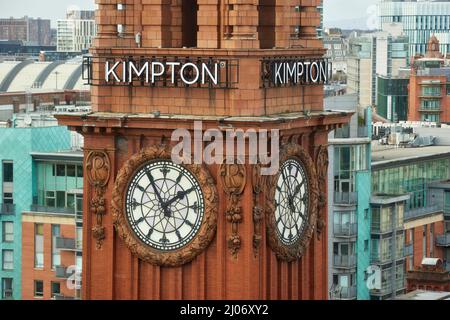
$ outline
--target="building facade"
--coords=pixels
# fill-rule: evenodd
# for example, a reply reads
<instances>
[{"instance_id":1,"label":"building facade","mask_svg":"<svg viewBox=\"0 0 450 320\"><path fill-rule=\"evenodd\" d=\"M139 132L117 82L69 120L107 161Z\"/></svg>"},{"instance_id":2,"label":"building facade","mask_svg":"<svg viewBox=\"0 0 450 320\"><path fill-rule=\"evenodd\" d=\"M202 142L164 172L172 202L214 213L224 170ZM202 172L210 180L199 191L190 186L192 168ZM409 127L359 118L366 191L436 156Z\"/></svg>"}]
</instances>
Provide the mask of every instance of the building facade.
<instances>
[{"instance_id":1,"label":"building facade","mask_svg":"<svg viewBox=\"0 0 450 320\"><path fill-rule=\"evenodd\" d=\"M54 151L70 149L70 135L66 127L48 127L46 128L0 128L0 139L1 149L0 158L2 169L0 175L1 187L1 204L0 221L2 225L1 231L0 260L2 264L0 271L1 285L1 299L21 299L22 295L22 212L29 209L33 202L33 174L35 170L31 152L44 151Z\"/></svg>"},{"instance_id":2,"label":"building facade","mask_svg":"<svg viewBox=\"0 0 450 320\"><path fill-rule=\"evenodd\" d=\"M423 56L419 56L414 59L410 75L409 98L408 121L425 121L439 123L450 123L450 66L449 62L439 50L439 40L434 36L428 41L427 53Z\"/></svg>"},{"instance_id":3,"label":"building facade","mask_svg":"<svg viewBox=\"0 0 450 320\"><path fill-rule=\"evenodd\" d=\"M449 35L450 25L450 2L446 1L406 1L384 0L379 3L379 27L382 29L385 25L393 23L402 23L405 34L410 38L409 53L412 58L417 54L425 54L428 41L433 34L441 41L440 46L440 51L446 54L450 51L450 39Z\"/></svg>"},{"instance_id":4,"label":"building facade","mask_svg":"<svg viewBox=\"0 0 450 320\"><path fill-rule=\"evenodd\" d=\"M399 73L397 77L392 77L380 75L377 76L377 114L390 121L396 123L400 121L406 121L408 118L408 104L409 70L405 70Z\"/></svg>"},{"instance_id":5,"label":"building facade","mask_svg":"<svg viewBox=\"0 0 450 320\"><path fill-rule=\"evenodd\" d=\"M335 29L328 29L324 34L323 40L325 49L327 49L326 57L331 60L333 70L332 71L334 80L346 80L347 68L347 41L343 36L341 30Z\"/></svg>"},{"instance_id":6,"label":"building facade","mask_svg":"<svg viewBox=\"0 0 450 320\"><path fill-rule=\"evenodd\" d=\"M365 274L370 262L370 248L368 244L370 237L370 198L371 194L370 181L371 177L370 168L371 158L370 154L371 130L371 109L358 110L356 94L325 98L325 107L330 110L345 110L355 112L350 123L330 134L329 139L329 147L330 163L328 171L328 216L329 226L328 233L329 237L328 244L329 279L328 283L331 300L349 300L354 299L369 300L369 293L365 279Z\"/></svg>"},{"instance_id":7,"label":"building facade","mask_svg":"<svg viewBox=\"0 0 450 320\"><path fill-rule=\"evenodd\" d=\"M392 220L396 220L394 232L393 227L388 230L397 236L382 239L387 242L385 250L391 267L392 257L396 257L396 277L392 274L390 279L396 279L390 286L386 284L386 289L393 289L394 284L397 290L394 295L400 294L400 287L411 291L420 287L409 284L409 278L415 279L420 276L423 281L422 262L424 258L431 258L442 259L446 268L446 247L445 242L446 238L445 221L445 198L446 182L450 178L448 169L450 158L447 146L430 146L432 147L396 149L388 148L373 152L372 177L372 188L374 193L381 192L388 195L402 194L407 196L404 202L404 209L398 210L395 219L384 218L385 223L390 224ZM400 278L401 269L404 277L403 282ZM384 215L391 215L388 210ZM372 219L375 214L372 208ZM391 290L390 295L395 293Z\"/></svg>"},{"instance_id":8,"label":"building facade","mask_svg":"<svg viewBox=\"0 0 450 320\"><path fill-rule=\"evenodd\" d=\"M406 292L405 259L404 247L405 243L404 232L404 218L406 202L409 198L409 195L382 194L373 194L371 200L371 226L370 230L371 236L370 251L371 253L370 258L371 268L375 267L379 270L381 278L379 287L371 288L370 295L370 300L384 300L391 299Z\"/></svg>"},{"instance_id":9,"label":"building facade","mask_svg":"<svg viewBox=\"0 0 450 320\"><path fill-rule=\"evenodd\" d=\"M97 30L95 21L94 19L95 15L93 11L71 11L67 13L66 19L57 20L57 52L81 52L90 48L92 44L93 39L96 35Z\"/></svg>"},{"instance_id":10,"label":"building facade","mask_svg":"<svg viewBox=\"0 0 450 320\"><path fill-rule=\"evenodd\" d=\"M92 50L92 92L93 114L58 115L58 121L85 135L85 156L83 252L83 299L324 299L328 298L327 277L327 214L326 195L328 158L326 145L329 132L349 121L350 114L339 112L323 112L323 83L307 85L300 91L295 83L273 86L275 57L283 57L279 62L304 57L321 60L325 52L322 41L317 38L317 29L320 25L319 1L294 0L281 3L272 0L258 6L254 1L244 0L225 6L216 1L186 1L170 4L136 0L123 6L108 0L99 0L97 18L99 31ZM278 186L283 180L282 170L262 181L258 165L237 163L220 163L174 167L170 152L176 145L166 140L176 129L185 128L193 135L196 121L203 121L202 136L210 128L219 127L217 135L222 136L225 128L261 129L280 130L281 141L277 143L275 134L270 141L283 149L282 167L293 169L285 159L291 159L305 169L310 182L301 183L298 176L283 181L294 182L294 198L304 191L303 185L310 187L308 206L304 206L286 198L276 200L274 195L292 188ZM156 86L142 85L137 76L129 89L107 80L106 61L126 62L130 56L136 61L143 57L171 62L176 71L172 80L159 82ZM142 186L136 186L137 199L123 198L139 163L149 169L145 178L149 192ZM170 236L160 228L161 223L167 227L173 212L186 209L191 217L206 217L198 223L187 221L180 227L176 222ZM207 83L195 76L196 68L205 68L209 62L221 70L220 80ZM156 226L143 215L130 225L131 214L149 204L142 196L148 196L154 204L148 208L159 221ZM279 224L284 220L276 218L274 213L281 209L284 205L285 215L300 214L304 217L289 227L291 234ZM174 194L172 189L160 194L158 185L170 178L179 191ZM187 177L194 177L200 187L185 189L179 184ZM195 226L200 230L191 242L185 240L185 231ZM178 202L184 203L188 194L189 205L183 209ZM162 168L150 169L162 158ZM166 249L181 241L179 248ZM299 221L306 221L304 233ZM144 228L140 234L132 225ZM193 57L200 64L192 66ZM183 173L172 177L177 169ZM285 245L280 242L285 237Z\"/></svg>"},{"instance_id":11,"label":"building facade","mask_svg":"<svg viewBox=\"0 0 450 320\"><path fill-rule=\"evenodd\" d=\"M29 209L22 213L22 299L28 300L39 299L73 299L81 297L82 240L83 169L83 157L82 152L37 153L32 153L35 170L33 185L33 203Z\"/></svg>"},{"instance_id":12,"label":"building facade","mask_svg":"<svg viewBox=\"0 0 450 320\"><path fill-rule=\"evenodd\" d=\"M348 93L358 93L360 106L377 106L377 113L386 114L385 119L389 112L393 119L392 108L397 106L399 115L406 110L407 106L404 104L396 106L392 106L392 93L386 91L385 80L388 86L397 79L403 78L401 70L407 66L408 62L408 38L403 35L403 31L400 24L391 24L385 26L383 31L375 33L358 36L350 38L349 42L348 73ZM384 89L383 94L379 94L378 83ZM407 95L407 90L401 94ZM404 102L404 100L398 100L397 102ZM400 90L405 88L400 86ZM381 97L381 101L377 100Z\"/></svg>"},{"instance_id":13,"label":"building facade","mask_svg":"<svg viewBox=\"0 0 450 320\"><path fill-rule=\"evenodd\" d=\"M363 37L351 38L349 41L349 51L347 61L347 93L352 94L357 94L358 98L358 104L363 107L371 106L375 104L375 98L374 94L376 87L375 83L376 75L376 43L371 35Z\"/></svg>"},{"instance_id":14,"label":"building facade","mask_svg":"<svg viewBox=\"0 0 450 320\"><path fill-rule=\"evenodd\" d=\"M51 21L44 19L35 19L27 17L17 19L13 18L5 19L0 19L0 40L17 40L28 46L51 46Z\"/></svg>"}]
</instances>

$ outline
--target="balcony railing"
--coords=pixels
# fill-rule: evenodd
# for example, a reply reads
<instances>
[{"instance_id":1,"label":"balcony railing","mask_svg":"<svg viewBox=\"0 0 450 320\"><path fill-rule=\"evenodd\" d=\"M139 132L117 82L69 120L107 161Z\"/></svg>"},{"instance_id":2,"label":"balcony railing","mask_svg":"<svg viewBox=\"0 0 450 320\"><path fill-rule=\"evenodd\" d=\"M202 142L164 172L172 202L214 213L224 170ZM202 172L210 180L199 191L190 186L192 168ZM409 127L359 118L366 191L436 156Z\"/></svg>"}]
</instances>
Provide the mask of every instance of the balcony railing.
<instances>
[{"instance_id":1,"label":"balcony railing","mask_svg":"<svg viewBox=\"0 0 450 320\"><path fill-rule=\"evenodd\" d=\"M372 222L371 227L371 232L374 233L388 233L393 231L393 226L391 221L386 221L388 222L381 222L383 223L377 222Z\"/></svg>"},{"instance_id":2,"label":"balcony railing","mask_svg":"<svg viewBox=\"0 0 450 320\"><path fill-rule=\"evenodd\" d=\"M359 138L367 138L369 136L368 129L367 127L358 127L357 132Z\"/></svg>"},{"instance_id":3,"label":"balcony railing","mask_svg":"<svg viewBox=\"0 0 450 320\"><path fill-rule=\"evenodd\" d=\"M3 215L15 215L15 208L16 208L15 204L1 204L0 207L0 214Z\"/></svg>"},{"instance_id":4,"label":"balcony railing","mask_svg":"<svg viewBox=\"0 0 450 320\"><path fill-rule=\"evenodd\" d=\"M443 112L443 110L434 108L428 108L420 107L419 110L419 112L435 113L439 113Z\"/></svg>"},{"instance_id":5,"label":"balcony railing","mask_svg":"<svg viewBox=\"0 0 450 320\"><path fill-rule=\"evenodd\" d=\"M2 299L7 300L13 300L13 290L11 289L5 289L4 292L4 298Z\"/></svg>"},{"instance_id":6,"label":"balcony railing","mask_svg":"<svg viewBox=\"0 0 450 320\"><path fill-rule=\"evenodd\" d=\"M409 244L405 244L404 251L404 255L405 257L410 256L412 256L414 251L413 244L414 243L407 243Z\"/></svg>"},{"instance_id":7,"label":"balcony railing","mask_svg":"<svg viewBox=\"0 0 450 320\"><path fill-rule=\"evenodd\" d=\"M82 249L78 246L77 247L77 242L76 240L71 238L57 237L56 240L56 248L58 249L72 251L77 251Z\"/></svg>"},{"instance_id":8,"label":"balcony railing","mask_svg":"<svg viewBox=\"0 0 450 320\"><path fill-rule=\"evenodd\" d=\"M393 261L392 260L392 253L390 252L386 252L382 254L380 254L377 252L372 252L371 257L371 259L372 263L379 264L380 264Z\"/></svg>"},{"instance_id":9,"label":"balcony railing","mask_svg":"<svg viewBox=\"0 0 450 320\"><path fill-rule=\"evenodd\" d=\"M444 214L446 215L450 215L450 205L445 205L444 208Z\"/></svg>"},{"instance_id":10,"label":"balcony railing","mask_svg":"<svg viewBox=\"0 0 450 320\"><path fill-rule=\"evenodd\" d=\"M52 207L40 205L32 204L31 207L31 212L49 213L62 214L69 214L73 215L75 214L75 210L72 208L64 208Z\"/></svg>"},{"instance_id":11,"label":"balcony railing","mask_svg":"<svg viewBox=\"0 0 450 320\"><path fill-rule=\"evenodd\" d=\"M357 224L355 223L348 223L346 224L334 224L334 229L333 227L334 235L334 236L343 237L352 237L357 235Z\"/></svg>"},{"instance_id":12,"label":"balcony railing","mask_svg":"<svg viewBox=\"0 0 450 320\"><path fill-rule=\"evenodd\" d=\"M397 290L402 289L404 289L406 286L405 280L402 276L402 278L396 280L396 288Z\"/></svg>"},{"instance_id":13,"label":"balcony railing","mask_svg":"<svg viewBox=\"0 0 450 320\"><path fill-rule=\"evenodd\" d=\"M427 207L413 209L405 212L405 220L421 218L430 214L438 212L443 211L442 207L437 205L434 205L430 206L425 206Z\"/></svg>"},{"instance_id":14,"label":"balcony railing","mask_svg":"<svg viewBox=\"0 0 450 320\"><path fill-rule=\"evenodd\" d=\"M444 235L437 236L436 243L437 246L446 247L450 247L450 233L448 233Z\"/></svg>"},{"instance_id":15,"label":"balcony railing","mask_svg":"<svg viewBox=\"0 0 450 320\"><path fill-rule=\"evenodd\" d=\"M355 286L351 287L342 287L337 290L333 294L334 299L337 300L345 300L356 299L357 295L357 290Z\"/></svg>"},{"instance_id":16,"label":"balcony railing","mask_svg":"<svg viewBox=\"0 0 450 320\"><path fill-rule=\"evenodd\" d=\"M55 269L55 274L56 278L65 279L69 278L71 276L67 271L67 267L63 266L56 266Z\"/></svg>"},{"instance_id":17,"label":"balcony railing","mask_svg":"<svg viewBox=\"0 0 450 320\"><path fill-rule=\"evenodd\" d=\"M336 129L334 138L337 139L343 139L350 138L350 128L348 126L344 126L346 127Z\"/></svg>"},{"instance_id":18,"label":"balcony railing","mask_svg":"<svg viewBox=\"0 0 450 320\"><path fill-rule=\"evenodd\" d=\"M356 267L356 256L352 255L334 255L334 267L337 268L352 268Z\"/></svg>"},{"instance_id":19,"label":"balcony railing","mask_svg":"<svg viewBox=\"0 0 450 320\"><path fill-rule=\"evenodd\" d=\"M357 203L357 193L353 192L335 192L334 195L334 200L336 204L343 204L352 205Z\"/></svg>"},{"instance_id":20,"label":"balcony railing","mask_svg":"<svg viewBox=\"0 0 450 320\"><path fill-rule=\"evenodd\" d=\"M382 289L374 289L370 291L370 294L373 295L379 295L381 296L386 295L392 293L393 285L391 282L383 282L381 288Z\"/></svg>"},{"instance_id":21,"label":"balcony railing","mask_svg":"<svg viewBox=\"0 0 450 320\"><path fill-rule=\"evenodd\" d=\"M73 297L66 296L59 294L53 296L53 300L78 300L77 298Z\"/></svg>"}]
</instances>

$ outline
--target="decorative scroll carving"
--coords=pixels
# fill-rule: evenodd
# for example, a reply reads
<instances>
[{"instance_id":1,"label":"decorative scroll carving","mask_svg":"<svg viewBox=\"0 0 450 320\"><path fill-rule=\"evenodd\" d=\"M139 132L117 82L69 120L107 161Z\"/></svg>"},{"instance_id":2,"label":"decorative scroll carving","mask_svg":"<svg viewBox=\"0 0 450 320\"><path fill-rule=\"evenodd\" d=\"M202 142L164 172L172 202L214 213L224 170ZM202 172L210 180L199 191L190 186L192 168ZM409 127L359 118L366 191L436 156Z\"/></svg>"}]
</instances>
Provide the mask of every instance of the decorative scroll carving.
<instances>
[{"instance_id":1,"label":"decorative scroll carving","mask_svg":"<svg viewBox=\"0 0 450 320\"><path fill-rule=\"evenodd\" d=\"M301 258L309 245L316 227L318 206L319 193L317 175L314 163L312 159L306 151L298 144L289 143L283 147L280 157L280 163L282 164L290 158L294 158L303 163L307 176L310 190L308 206L307 220L308 224L299 240L294 245L288 246L284 245L279 239L277 235L277 228L275 218L275 212L276 208L275 203L276 185L279 178L279 174L266 179L267 192L266 193L266 209L267 237L269 245L276 254L277 258L284 261L289 262L295 261Z\"/></svg>"},{"instance_id":2,"label":"decorative scroll carving","mask_svg":"<svg viewBox=\"0 0 450 320\"><path fill-rule=\"evenodd\" d=\"M144 261L155 265L169 267L176 267L189 263L199 255L204 252L214 238L217 228L218 195L214 180L207 169L203 166L199 165L184 165L184 167L194 175L203 191L205 204L205 215L200 229L194 239L186 246L174 252L163 253L152 248L144 244L134 235L125 213L126 209L125 196L131 179L140 168L150 161L164 159L171 160L171 150L170 146L164 145L154 145L143 149L137 154L133 156L127 161L119 172L115 182L115 186L112 195L112 201L111 205L113 217L114 226L120 237L132 253Z\"/></svg>"},{"instance_id":3,"label":"decorative scroll carving","mask_svg":"<svg viewBox=\"0 0 450 320\"><path fill-rule=\"evenodd\" d=\"M227 220L231 225L232 234L228 240L228 246L234 258L236 258L241 245L241 238L238 232L238 225L243 221L242 210L240 203L246 184L246 169L244 165L240 164L222 164L220 168L220 174L224 190L228 197L226 214Z\"/></svg>"},{"instance_id":4,"label":"decorative scroll carving","mask_svg":"<svg viewBox=\"0 0 450 320\"><path fill-rule=\"evenodd\" d=\"M329 161L329 157L328 150L327 146L322 145L317 148L316 157L316 169L318 178L319 194L318 208L317 231L317 236L319 239L325 227L324 209L326 205L327 201L327 192L326 194L327 186L327 177Z\"/></svg>"},{"instance_id":5,"label":"decorative scroll carving","mask_svg":"<svg viewBox=\"0 0 450 320\"><path fill-rule=\"evenodd\" d=\"M263 190L263 178L261 175L261 166L262 165L258 164L253 166L252 171L252 176L253 196L254 200L253 215L254 230L253 241L253 246L255 258L258 255L260 246L262 239L262 230L261 224L263 220L264 216L264 211L260 203L260 196Z\"/></svg>"},{"instance_id":6,"label":"decorative scroll carving","mask_svg":"<svg viewBox=\"0 0 450 320\"><path fill-rule=\"evenodd\" d=\"M86 162L86 172L89 184L93 189L93 194L92 199L90 202L90 212L96 216L96 224L92 230L94 239L96 240L96 245L97 249L101 249L104 240L106 236L105 232L105 228L103 225L103 218L106 213L106 202L104 196L108 182L110 178L111 168L109 157L107 153L103 151L91 151L88 155Z\"/></svg>"}]
</instances>

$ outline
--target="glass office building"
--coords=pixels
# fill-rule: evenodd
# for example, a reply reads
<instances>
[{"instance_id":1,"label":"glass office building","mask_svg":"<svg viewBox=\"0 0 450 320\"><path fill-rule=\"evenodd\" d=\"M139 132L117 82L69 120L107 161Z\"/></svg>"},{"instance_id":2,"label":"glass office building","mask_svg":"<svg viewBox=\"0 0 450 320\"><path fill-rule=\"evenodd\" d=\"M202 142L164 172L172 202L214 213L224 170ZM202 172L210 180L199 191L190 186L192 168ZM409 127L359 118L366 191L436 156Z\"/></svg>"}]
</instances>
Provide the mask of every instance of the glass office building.
<instances>
[{"instance_id":1,"label":"glass office building","mask_svg":"<svg viewBox=\"0 0 450 320\"><path fill-rule=\"evenodd\" d=\"M448 154L443 155L436 155L429 159L420 158L416 161L409 159L404 161L394 162L390 165L386 164L377 165L372 167L372 191L375 193L400 194L410 194L411 196L407 203L409 210L427 207L427 187L430 183L449 179L450 175L450 158Z\"/></svg>"},{"instance_id":2,"label":"glass office building","mask_svg":"<svg viewBox=\"0 0 450 320\"><path fill-rule=\"evenodd\" d=\"M386 25L393 23L402 23L405 33L410 38L410 57L419 54L425 54L428 41L433 34L440 40L441 46L441 51L445 54L450 52L450 37L449 33L450 27L450 1L420 1L416 2L412 1L408 2L402 1L383 1L379 3L379 26L381 29Z\"/></svg>"}]
</instances>

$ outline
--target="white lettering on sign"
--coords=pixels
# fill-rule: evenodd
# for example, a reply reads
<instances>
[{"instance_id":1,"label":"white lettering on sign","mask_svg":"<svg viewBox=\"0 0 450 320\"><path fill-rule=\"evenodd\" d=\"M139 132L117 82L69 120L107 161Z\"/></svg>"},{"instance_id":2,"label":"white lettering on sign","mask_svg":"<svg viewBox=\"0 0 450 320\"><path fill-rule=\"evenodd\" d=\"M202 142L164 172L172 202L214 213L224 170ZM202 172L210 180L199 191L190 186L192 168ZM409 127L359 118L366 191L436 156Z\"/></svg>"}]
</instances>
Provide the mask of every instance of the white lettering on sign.
<instances>
[{"instance_id":1,"label":"white lettering on sign","mask_svg":"<svg viewBox=\"0 0 450 320\"><path fill-rule=\"evenodd\" d=\"M106 82L125 83L131 83L135 80L142 79L148 84L154 84L159 81L168 81L174 84L179 80L188 85L192 85L199 82L202 84L211 83L218 86L220 75L220 63L195 63L189 62L185 63L177 62L171 62L147 61L143 62L127 61L120 61L113 63L108 60L105 64L105 78Z\"/></svg>"},{"instance_id":2,"label":"white lettering on sign","mask_svg":"<svg viewBox=\"0 0 450 320\"><path fill-rule=\"evenodd\" d=\"M325 83L328 81L330 73L330 66L326 60L319 60L315 61L276 61L272 62L272 80L273 84L278 85L314 84Z\"/></svg>"}]
</instances>

